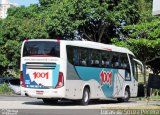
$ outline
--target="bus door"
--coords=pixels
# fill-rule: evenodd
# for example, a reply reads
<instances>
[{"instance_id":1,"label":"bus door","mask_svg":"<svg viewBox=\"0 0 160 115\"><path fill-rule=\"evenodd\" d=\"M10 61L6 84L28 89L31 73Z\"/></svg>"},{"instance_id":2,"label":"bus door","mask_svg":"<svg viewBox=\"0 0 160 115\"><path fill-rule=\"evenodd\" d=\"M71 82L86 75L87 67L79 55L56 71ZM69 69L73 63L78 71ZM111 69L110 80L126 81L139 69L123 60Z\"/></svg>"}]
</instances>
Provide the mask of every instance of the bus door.
<instances>
[{"instance_id":1,"label":"bus door","mask_svg":"<svg viewBox=\"0 0 160 115\"><path fill-rule=\"evenodd\" d=\"M138 71L141 70L137 68L140 67L142 70L143 72L143 65L139 60L132 58L131 62L132 72L132 77L133 75L132 80L132 88L133 88L132 92L133 96L137 96L138 90L138 77L140 72Z\"/></svg>"}]
</instances>

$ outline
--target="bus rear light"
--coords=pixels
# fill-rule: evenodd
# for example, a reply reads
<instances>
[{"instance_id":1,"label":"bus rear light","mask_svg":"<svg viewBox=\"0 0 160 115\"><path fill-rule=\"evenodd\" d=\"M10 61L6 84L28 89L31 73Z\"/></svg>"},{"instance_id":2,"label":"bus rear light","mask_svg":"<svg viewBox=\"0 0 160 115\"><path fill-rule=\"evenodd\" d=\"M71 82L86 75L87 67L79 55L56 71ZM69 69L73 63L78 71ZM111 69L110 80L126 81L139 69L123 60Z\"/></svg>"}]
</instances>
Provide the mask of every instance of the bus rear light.
<instances>
[{"instance_id":1,"label":"bus rear light","mask_svg":"<svg viewBox=\"0 0 160 115\"><path fill-rule=\"evenodd\" d=\"M62 72L59 72L59 75L58 82L56 86L56 88L60 88L64 86L64 77Z\"/></svg>"},{"instance_id":2,"label":"bus rear light","mask_svg":"<svg viewBox=\"0 0 160 115\"><path fill-rule=\"evenodd\" d=\"M20 77L20 84L22 87L26 87L24 81L23 72L21 70Z\"/></svg>"}]
</instances>

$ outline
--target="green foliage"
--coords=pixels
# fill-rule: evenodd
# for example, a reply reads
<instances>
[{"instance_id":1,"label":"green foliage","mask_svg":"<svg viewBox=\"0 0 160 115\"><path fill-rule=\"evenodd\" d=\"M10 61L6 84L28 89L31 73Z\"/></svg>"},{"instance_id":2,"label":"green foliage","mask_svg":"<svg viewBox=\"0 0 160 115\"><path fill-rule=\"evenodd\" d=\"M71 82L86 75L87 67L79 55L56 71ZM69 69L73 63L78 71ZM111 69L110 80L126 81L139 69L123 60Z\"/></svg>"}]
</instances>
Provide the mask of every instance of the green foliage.
<instances>
[{"instance_id":1,"label":"green foliage","mask_svg":"<svg viewBox=\"0 0 160 115\"><path fill-rule=\"evenodd\" d=\"M0 45L0 72L1 74L6 73L6 72L9 67L13 67L13 68L16 72L19 68L20 64L20 54L21 44L24 39L29 38L31 39L35 38L47 38L48 36L48 34L45 27L43 22L41 18L38 14L38 7L37 5L33 5L29 7L21 7L13 8L9 9L8 16L7 18L1 21L0 22Z\"/></svg>"},{"instance_id":2,"label":"green foliage","mask_svg":"<svg viewBox=\"0 0 160 115\"><path fill-rule=\"evenodd\" d=\"M9 88L7 84L1 84L0 87L0 94L7 95L8 95L12 94L12 90Z\"/></svg>"},{"instance_id":3,"label":"green foliage","mask_svg":"<svg viewBox=\"0 0 160 115\"><path fill-rule=\"evenodd\" d=\"M156 96L158 95L154 96L151 96L150 99L158 99L159 101L160 97L160 96ZM159 90L159 92L160 92L160 91Z\"/></svg>"},{"instance_id":4,"label":"green foliage","mask_svg":"<svg viewBox=\"0 0 160 115\"><path fill-rule=\"evenodd\" d=\"M13 66L15 70L19 69L20 53L20 49L22 41L27 38L32 39L42 38L43 39L49 38L54 39L58 36L64 39L85 39L93 41L107 43L111 43L111 38L119 38L119 31L125 34L130 38L134 39L135 38L146 38L150 40L157 40L159 37L159 27L154 28L159 19L152 21L153 17L150 16L149 12L150 6L151 2L143 0L82 0L39 0L40 5L32 5L28 7L24 7L10 8L8 11L8 16L5 20L0 20L0 73L6 71L9 66ZM120 42L118 41L114 42L114 39L113 42L122 46L129 47L140 59L141 57L139 54L143 51L137 51L136 48L129 44L129 42L134 42L131 44L136 44L137 48L141 47L154 49L159 46L156 45L158 43L153 42L154 46L151 47L148 42L144 46L138 41L130 40L126 45L126 42ZM145 40L142 40L142 44L146 42ZM150 32L149 30L153 30L155 32ZM147 24L146 22L151 22ZM149 58L146 59L149 60ZM146 62L146 60L143 61Z\"/></svg>"},{"instance_id":5,"label":"green foliage","mask_svg":"<svg viewBox=\"0 0 160 115\"><path fill-rule=\"evenodd\" d=\"M41 16L41 18L45 20L46 22L46 27L48 34L49 32L49 37L53 37L57 35L61 36L66 39L73 39L77 36L76 31L80 37L81 38L93 41L108 43L108 41L109 43L111 38L116 36L115 32L115 28L119 27L121 24L122 20L129 24L133 23L137 23L139 19L139 12L138 14L139 9L137 6L138 2L137 0L131 1L125 0L121 1L101 0L66 0L56 1L50 0L48 1L44 0L40 0L41 8L45 7Z\"/></svg>"},{"instance_id":6,"label":"green foliage","mask_svg":"<svg viewBox=\"0 0 160 115\"><path fill-rule=\"evenodd\" d=\"M40 4L40 5L45 6L47 6L54 3L54 1L57 1L55 0L39 0Z\"/></svg>"},{"instance_id":7,"label":"green foliage","mask_svg":"<svg viewBox=\"0 0 160 115\"><path fill-rule=\"evenodd\" d=\"M124 29L125 32L128 32L128 36L132 38L145 38L151 40L157 40L155 39L160 38L160 32L159 34L160 28L160 21L159 23L160 18L155 18L151 21L144 22L138 23L140 24L126 26Z\"/></svg>"},{"instance_id":8,"label":"green foliage","mask_svg":"<svg viewBox=\"0 0 160 115\"><path fill-rule=\"evenodd\" d=\"M38 15L39 9L38 5L32 5L28 7L20 6L22 7L15 7L8 9L8 17L14 16L12 17L16 18L21 19L27 19L25 18L29 19L35 17L39 16Z\"/></svg>"},{"instance_id":9,"label":"green foliage","mask_svg":"<svg viewBox=\"0 0 160 115\"><path fill-rule=\"evenodd\" d=\"M138 59L139 59L146 65L152 69L154 74L159 74L160 72L160 59L159 61L160 57L160 38L158 38L155 40L149 40L144 38L140 38L138 39L129 39L126 41L118 41L114 39L112 39L112 41L115 45L123 47L127 47L128 48L135 54Z\"/></svg>"},{"instance_id":10,"label":"green foliage","mask_svg":"<svg viewBox=\"0 0 160 115\"><path fill-rule=\"evenodd\" d=\"M115 37L112 41L115 44L119 46L127 47L128 48L132 51L133 51L137 58L139 59L146 65L152 69L154 74L159 74L160 72L160 66L157 65L160 65L160 32L159 34L160 28L160 18L158 17L153 17L151 11L152 13L152 2L147 0L140 0L139 2L142 4L138 4L138 7L141 8L139 15L140 15L140 19L138 23L133 23L129 25L127 25L120 29L120 32L122 41L118 40L117 41Z\"/></svg>"},{"instance_id":11,"label":"green foliage","mask_svg":"<svg viewBox=\"0 0 160 115\"><path fill-rule=\"evenodd\" d=\"M149 40L142 38L140 39L130 39L126 41L117 41L114 39L112 39L112 42L116 45L129 48L136 56L137 58L146 63L146 62L150 61L156 57L160 55L160 38L156 40Z\"/></svg>"}]
</instances>

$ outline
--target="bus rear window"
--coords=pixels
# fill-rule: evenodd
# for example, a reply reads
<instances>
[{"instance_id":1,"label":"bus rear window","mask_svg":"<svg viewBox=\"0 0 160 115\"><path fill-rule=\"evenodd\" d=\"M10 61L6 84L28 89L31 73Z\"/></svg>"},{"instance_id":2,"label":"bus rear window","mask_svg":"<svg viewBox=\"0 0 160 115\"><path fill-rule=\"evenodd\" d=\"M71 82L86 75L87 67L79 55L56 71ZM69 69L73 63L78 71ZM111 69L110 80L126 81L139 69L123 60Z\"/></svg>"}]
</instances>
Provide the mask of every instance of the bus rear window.
<instances>
[{"instance_id":1,"label":"bus rear window","mask_svg":"<svg viewBox=\"0 0 160 115\"><path fill-rule=\"evenodd\" d=\"M23 57L28 56L36 56L40 57L43 56L47 56L60 57L60 44L59 42L47 41L28 41L26 42L25 42L23 50Z\"/></svg>"}]
</instances>

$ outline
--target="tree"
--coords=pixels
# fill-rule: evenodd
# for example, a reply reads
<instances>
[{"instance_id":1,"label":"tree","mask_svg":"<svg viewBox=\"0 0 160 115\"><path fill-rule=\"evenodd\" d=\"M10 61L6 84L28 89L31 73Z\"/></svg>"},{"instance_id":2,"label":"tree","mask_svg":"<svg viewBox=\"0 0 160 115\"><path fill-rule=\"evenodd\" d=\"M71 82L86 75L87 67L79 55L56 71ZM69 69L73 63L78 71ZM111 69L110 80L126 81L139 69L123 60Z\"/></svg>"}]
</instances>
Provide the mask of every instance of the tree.
<instances>
[{"instance_id":1,"label":"tree","mask_svg":"<svg viewBox=\"0 0 160 115\"><path fill-rule=\"evenodd\" d=\"M128 39L126 42L117 40L118 39L112 39L112 42L116 45L129 48L136 56L137 58L141 60L144 64L150 66L148 67L152 67L151 68L155 74L158 74L159 70L158 63L160 63L160 61L158 61L158 59L160 56L160 38L155 40L149 40L142 38L144 39L140 38L142 39ZM155 65L155 64L154 60L155 61L156 59L157 66L153 66Z\"/></svg>"},{"instance_id":2,"label":"tree","mask_svg":"<svg viewBox=\"0 0 160 115\"><path fill-rule=\"evenodd\" d=\"M138 23L137 24L133 24L126 26L122 26L118 31L119 38L117 40L116 38L112 39L112 42L117 45L120 46L129 48L132 52L133 51L137 58L141 60L143 62L144 66L145 69L147 65L151 70L152 68L153 74L155 74L156 75L160 73L160 67L158 66L160 63L160 41L159 30L160 32L159 24L160 26L159 19L160 18L154 17L151 14L152 5L151 1L146 0L148 1L141 0L141 3L143 3L143 5L140 4L139 7L143 8L142 9L140 12L140 19ZM146 71L144 74L144 86L145 92L144 90L145 96L146 98L147 96L147 92Z\"/></svg>"},{"instance_id":3,"label":"tree","mask_svg":"<svg viewBox=\"0 0 160 115\"><path fill-rule=\"evenodd\" d=\"M48 36L48 34L40 16L38 15L39 13L38 6L36 5L32 5L29 7L21 7L13 8L9 9L8 13L8 17L1 22L0 29L1 30L0 33L0 57L1 55L0 63L0 67L2 71L0 71L1 74L3 74L11 65L15 71L19 69L20 55L21 44L24 39L43 38L47 38Z\"/></svg>"},{"instance_id":4,"label":"tree","mask_svg":"<svg viewBox=\"0 0 160 115\"><path fill-rule=\"evenodd\" d=\"M9 64L12 64L15 69L18 69L17 61L19 61L20 55L20 47L23 40L27 38L31 39L42 38L49 38L53 39L57 38L66 39L84 39L93 41L106 43L110 43L111 38L118 37L117 29L122 28L122 22L123 25L136 24L140 20L140 16L139 12L141 8L139 5L139 1L144 1L142 0L115 0L117 1L109 0L60 0L62 1L56 0L40 0L40 5L32 5L28 7L24 7L10 8L8 11L8 17L2 21L0 26L2 30L0 33L1 34L0 41L0 45L1 43L0 50L1 48L0 54L2 62L0 63L1 67L8 68Z\"/></svg>"},{"instance_id":5,"label":"tree","mask_svg":"<svg viewBox=\"0 0 160 115\"><path fill-rule=\"evenodd\" d=\"M40 5L45 6L47 6L54 3L56 0L39 0Z\"/></svg>"},{"instance_id":6,"label":"tree","mask_svg":"<svg viewBox=\"0 0 160 115\"><path fill-rule=\"evenodd\" d=\"M160 56L160 43L159 38L160 40L160 35L159 30L160 32L160 26L159 19L158 17L154 17L151 15L152 3L151 1L147 1L141 0L141 3L143 3L138 6L143 8L140 10L140 19L138 23L136 24L126 25L119 29L118 32L120 40L115 39L111 40L117 45L127 47L132 50L137 57L139 59L146 65L152 69L154 74L158 74L160 69L158 66L155 66L155 59L157 64L160 63L158 60ZM142 6L143 4L143 7Z\"/></svg>"},{"instance_id":7,"label":"tree","mask_svg":"<svg viewBox=\"0 0 160 115\"><path fill-rule=\"evenodd\" d=\"M131 0L133 1L127 0L119 1L103 0L67 0L57 1L49 0L51 1L40 0L41 7L45 7L44 3L45 4L49 5L48 6L44 11L45 12L43 16L48 22L47 27L46 27L49 34L53 36L57 34L57 35L61 36L65 39L71 38L72 39L79 37L85 39L98 42L110 43L110 39L113 37L118 36L114 33L116 33L116 28L118 28L124 20L126 24L137 23L139 19L139 7L137 7L138 1L140 0Z\"/></svg>"}]
</instances>

